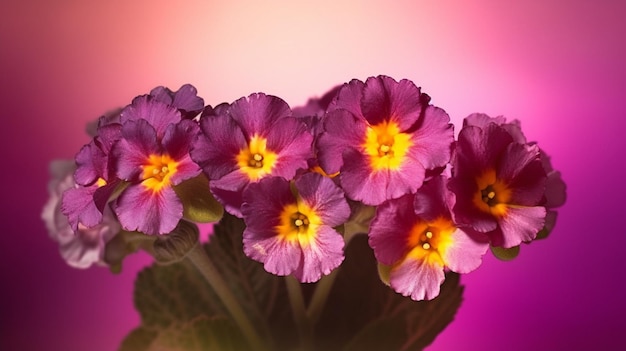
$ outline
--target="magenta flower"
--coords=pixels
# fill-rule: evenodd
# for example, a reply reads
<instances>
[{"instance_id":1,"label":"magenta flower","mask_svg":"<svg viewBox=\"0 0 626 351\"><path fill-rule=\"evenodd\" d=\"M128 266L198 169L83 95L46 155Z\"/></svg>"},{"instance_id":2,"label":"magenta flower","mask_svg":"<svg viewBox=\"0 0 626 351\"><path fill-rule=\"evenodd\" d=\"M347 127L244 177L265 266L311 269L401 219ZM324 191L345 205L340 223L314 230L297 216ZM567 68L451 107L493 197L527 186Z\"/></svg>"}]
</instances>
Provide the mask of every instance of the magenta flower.
<instances>
[{"instance_id":1,"label":"magenta flower","mask_svg":"<svg viewBox=\"0 0 626 351\"><path fill-rule=\"evenodd\" d=\"M397 198L408 193L414 193L422 184L425 178L426 171L445 166L450 159L450 147L453 141L453 128L445 111L428 104L428 96L420 93L420 89L407 79L398 82L388 77L380 76L368 78L365 83L355 80L343 86L335 99L330 105L324 120L324 130L317 143L317 157L322 168L328 174L339 172L340 183L349 198L371 205L377 205L387 200Z\"/></svg>"},{"instance_id":2,"label":"magenta flower","mask_svg":"<svg viewBox=\"0 0 626 351\"><path fill-rule=\"evenodd\" d=\"M344 258L343 253L344 242L342 236L332 228L347 221L350 214L350 209L344 197L343 191L329 179L316 173L307 173L295 179L291 188L290 182L280 177L267 177L249 185L243 195L242 213L246 226L243 236L244 251L248 257L263 263L268 272L279 275L294 275L300 282L315 282L340 265Z\"/></svg>"},{"instance_id":3,"label":"magenta flower","mask_svg":"<svg viewBox=\"0 0 626 351\"><path fill-rule=\"evenodd\" d=\"M566 186L561 177L561 174L552 167L549 156L541 149L539 149L542 164L547 177L545 191L543 200L538 204L545 207L547 211L544 228L544 236L552 230L556 223L557 212L553 209L563 205L566 198ZM528 142L522 131L519 120L507 121L503 116L491 117L485 114L475 113L465 118L463 122L464 126L475 126L483 128L492 123L499 125L508 132L515 142L522 144L533 145L537 143L533 142Z\"/></svg>"},{"instance_id":4,"label":"magenta flower","mask_svg":"<svg viewBox=\"0 0 626 351\"><path fill-rule=\"evenodd\" d=\"M197 96L197 90L192 84L185 84L179 88L176 92L171 91L169 88L161 86L155 88L151 90L150 95L157 100L178 109L183 119L191 119L198 115L204 109L204 101L201 97Z\"/></svg>"},{"instance_id":5,"label":"magenta flower","mask_svg":"<svg viewBox=\"0 0 626 351\"><path fill-rule=\"evenodd\" d=\"M85 227L92 227L101 223L104 210L109 199L121 182L115 174L115 170L110 159L111 150L113 146L121 136L121 124L110 121L108 117L104 116L99 119L97 133L93 140L88 144L82 147L76 156L76 169L74 175L76 186L70 188L63 194L61 210L68 218L69 223L75 232L79 229L79 224Z\"/></svg>"},{"instance_id":6,"label":"magenta flower","mask_svg":"<svg viewBox=\"0 0 626 351\"><path fill-rule=\"evenodd\" d=\"M81 224L74 230L70 225L66 216L61 213L61 196L65 191L77 188L72 175L76 167L73 161L55 161L50 164L53 178L49 183L49 198L41 213L51 238L59 243L59 248L62 258L71 266L77 268L87 268L94 264L104 264L104 251L106 243L121 230L121 226L108 206L102 210L100 222L89 228Z\"/></svg>"},{"instance_id":7,"label":"magenta flower","mask_svg":"<svg viewBox=\"0 0 626 351\"><path fill-rule=\"evenodd\" d=\"M120 195L116 201L115 211L124 229L131 231L138 231L148 234L163 234L172 231L182 217L184 207L172 187L199 174L202 170L190 159L189 152L191 143L198 133L197 123L191 120L181 120L180 112L176 108L156 100L150 96L141 96L134 99L131 105L127 106L121 113L121 138L113 148L117 176L130 184Z\"/></svg>"},{"instance_id":8,"label":"magenta flower","mask_svg":"<svg viewBox=\"0 0 626 351\"><path fill-rule=\"evenodd\" d=\"M544 197L546 176L540 157L539 148L535 145L519 143L519 137L515 137L504 127L495 123L486 123L481 126L466 125L460 132L452 162L452 177L449 188L456 194L456 203L454 212L457 223L469 226L480 232L487 233L493 246L508 248L533 240L545 224L546 209L541 205Z\"/></svg>"},{"instance_id":9,"label":"magenta flower","mask_svg":"<svg viewBox=\"0 0 626 351\"><path fill-rule=\"evenodd\" d=\"M216 199L222 203L227 211L241 218L242 194L246 186L268 176L278 176L292 180L298 169L307 167L307 161L312 155L312 136L304 123L291 116L291 111L288 105L279 98L259 93L238 100L229 105L219 105L210 114L204 113L200 120L202 134L195 140L191 153L192 159L199 164L210 180L211 189Z\"/></svg>"},{"instance_id":10,"label":"magenta flower","mask_svg":"<svg viewBox=\"0 0 626 351\"><path fill-rule=\"evenodd\" d=\"M370 227L369 242L378 261L384 265L389 266L389 285L397 292L414 300L429 300L438 296L441 285L445 279L444 270L448 269L458 273L467 273L477 268L482 263L482 257L489 246L485 235L466 229L460 228L453 222L450 210L454 196L447 190L445 178L439 176L428 181L419 189L415 195L409 194L398 199L390 200L378 206Z\"/></svg>"}]
</instances>

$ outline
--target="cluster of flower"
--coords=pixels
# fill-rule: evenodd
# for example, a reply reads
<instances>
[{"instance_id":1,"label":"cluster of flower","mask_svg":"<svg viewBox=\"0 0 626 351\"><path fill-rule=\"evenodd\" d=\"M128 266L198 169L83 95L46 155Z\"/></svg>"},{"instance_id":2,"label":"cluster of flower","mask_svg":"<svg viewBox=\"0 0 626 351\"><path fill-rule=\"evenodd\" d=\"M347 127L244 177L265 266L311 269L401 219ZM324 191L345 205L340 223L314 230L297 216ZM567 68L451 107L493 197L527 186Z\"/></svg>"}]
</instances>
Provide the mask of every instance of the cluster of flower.
<instances>
[{"instance_id":1,"label":"cluster of flower","mask_svg":"<svg viewBox=\"0 0 626 351\"><path fill-rule=\"evenodd\" d=\"M565 189L558 172L553 170L546 155L533 143L527 142L518 123L479 114L468 116L455 142L452 123L445 111L430 104L430 98L409 80L396 81L383 75L339 85L321 98L310 100L306 106L292 109L278 97L257 93L228 104L207 107L190 84L175 92L162 87L136 99L118 113L100 119L94 139L77 153L74 176L54 183L53 195L43 215L50 220L59 209L67 218L64 228L59 218L49 226L51 232L64 232L61 244L74 247L66 258L81 267L101 260L104 244L121 230L161 236L174 230L180 220L201 221L201 211L190 210L185 184L206 187L196 197L213 196L227 212L244 220L243 248L247 256L262 263L269 273L295 276L300 282L315 282L342 264L349 224L362 220L365 212L373 214L365 222L371 248L379 262L381 278L396 291L417 301L437 297L446 269L463 274L478 268L489 245L509 249L530 241L553 227L556 213L552 209L564 203Z\"/></svg>"}]
</instances>

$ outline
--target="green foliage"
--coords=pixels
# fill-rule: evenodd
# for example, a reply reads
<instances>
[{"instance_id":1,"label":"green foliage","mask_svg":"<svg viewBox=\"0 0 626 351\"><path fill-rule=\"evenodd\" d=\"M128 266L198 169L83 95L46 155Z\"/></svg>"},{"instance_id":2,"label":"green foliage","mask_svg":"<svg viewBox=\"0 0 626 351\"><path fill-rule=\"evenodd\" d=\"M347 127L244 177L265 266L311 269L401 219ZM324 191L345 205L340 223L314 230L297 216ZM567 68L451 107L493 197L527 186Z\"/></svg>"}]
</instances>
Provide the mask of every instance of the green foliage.
<instances>
[{"instance_id":1,"label":"green foliage","mask_svg":"<svg viewBox=\"0 0 626 351\"><path fill-rule=\"evenodd\" d=\"M439 297L431 301L416 302L397 294L379 280L375 259L364 235L356 235L345 252L347 257L341 268L319 321L313 330L313 350L420 350L433 341L436 336L453 318L461 302L462 288L457 274L448 274ZM134 301L141 318L141 325L129 334L120 347L119 351L145 351L254 350L254 346L247 345L245 339L211 288L188 259L166 266L156 264L143 270L138 276L135 287ZM302 350L290 306L284 279L265 272L261 264L251 260L243 254L242 243L243 221L225 213L205 248L244 310L272 350ZM316 284L303 284L305 300L309 300Z\"/></svg>"},{"instance_id":2,"label":"green foliage","mask_svg":"<svg viewBox=\"0 0 626 351\"><path fill-rule=\"evenodd\" d=\"M519 254L520 250L520 246L519 245L511 248L507 248L497 247L491 246L490 248L495 257L501 260L506 261L512 260L516 258Z\"/></svg>"},{"instance_id":3,"label":"green foliage","mask_svg":"<svg viewBox=\"0 0 626 351\"><path fill-rule=\"evenodd\" d=\"M367 236L359 235L353 238L346 251L346 259L342 266L323 313L315 331L317 347L321 350L365 351L370 350L421 350L432 342L435 338L453 319L461 303L463 287L459 285L459 275L454 273L448 273L439 296L431 301L421 301L417 302L396 293L381 281L377 272L377 265L372 251L367 244Z\"/></svg>"},{"instance_id":4,"label":"green foliage","mask_svg":"<svg viewBox=\"0 0 626 351\"><path fill-rule=\"evenodd\" d=\"M209 189L209 182L205 175L201 174L174 187L174 190L183 204L183 217L188 220L199 223L209 223L218 221L222 216L224 211L222 205L214 198Z\"/></svg>"}]
</instances>

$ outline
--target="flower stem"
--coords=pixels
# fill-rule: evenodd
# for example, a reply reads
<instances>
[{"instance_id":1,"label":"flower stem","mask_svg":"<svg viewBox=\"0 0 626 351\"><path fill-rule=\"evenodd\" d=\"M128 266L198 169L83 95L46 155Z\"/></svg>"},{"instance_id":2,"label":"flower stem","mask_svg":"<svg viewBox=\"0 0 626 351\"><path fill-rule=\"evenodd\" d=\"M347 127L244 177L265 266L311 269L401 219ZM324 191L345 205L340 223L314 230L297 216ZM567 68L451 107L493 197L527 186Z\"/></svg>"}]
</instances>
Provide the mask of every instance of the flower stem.
<instances>
[{"instance_id":1,"label":"flower stem","mask_svg":"<svg viewBox=\"0 0 626 351\"><path fill-rule=\"evenodd\" d=\"M312 325L315 325L321 316L323 310L329 295L331 289L338 274L340 267L332 271L329 275L322 277L316 286L312 296L311 301L307 310L307 315Z\"/></svg>"},{"instance_id":2,"label":"flower stem","mask_svg":"<svg viewBox=\"0 0 626 351\"><path fill-rule=\"evenodd\" d=\"M317 283L307 310L307 314L310 321L311 325L315 325L321 316L328 297L341 268L339 266L328 275L322 277L318 283ZM346 248L354 236L361 231L355 230L350 230L353 228L345 228L344 239Z\"/></svg>"},{"instance_id":3,"label":"flower stem","mask_svg":"<svg viewBox=\"0 0 626 351\"><path fill-rule=\"evenodd\" d=\"M306 311L300 283L292 276L286 276L285 279L289 298L295 322L297 326L301 341L301 350L306 351L311 350L312 342L312 324L308 316Z\"/></svg>"},{"instance_id":4,"label":"flower stem","mask_svg":"<svg viewBox=\"0 0 626 351\"><path fill-rule=\"evenodd\" d=\"M206 280L216 293L235 321L252 347L256 350L266 350L265 344L262 340L238 302L236 298L228 288L223 278L203 248L201 244L197 244L186 256L189 260L198 270Z\"/></svg>"}]
</instances>

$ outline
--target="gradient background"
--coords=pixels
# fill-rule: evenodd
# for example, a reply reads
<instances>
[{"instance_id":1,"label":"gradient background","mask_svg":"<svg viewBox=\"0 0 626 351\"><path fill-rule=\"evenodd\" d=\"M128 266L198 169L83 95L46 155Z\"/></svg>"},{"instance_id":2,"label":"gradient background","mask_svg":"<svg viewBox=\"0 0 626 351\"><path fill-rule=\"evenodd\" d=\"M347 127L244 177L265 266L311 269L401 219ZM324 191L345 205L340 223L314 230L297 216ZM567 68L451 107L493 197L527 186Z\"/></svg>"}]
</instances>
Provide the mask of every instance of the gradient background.
<instances>
[{"instance_id":1,"label":"gradient background","mask_svg":"<svg viewBox=\"0 0 626 351\"><path fill-rule=\"evenodd\" d=\"M624 131L626 112L626 3L622 1L503 1L322 1L307 2L171 1L39 1L0 0L0 144L2 168L0 271L0 350L114 350L126 333L139 323L131 302L133 277L150 259L142 255L132 257L118 277L99 267L80 272L65 266L39 218L47 197L48 163L53 158L71 158L88 139L83 126L109 109L128 104L132 98L162 84L177 89L182 83L193 83L207 103L229 102L258 90L280 96L294 107L348 79L382 74L413 80L433 97L433 103L447 110L457 126L468 113L480 112L520 119L529 140L538 140L568 184L568 201L559 213L559 222L551 238L523 248L520 258L512 262L500 262L488 256L480 269L462 278L466 286L465 301L455 320L437 339L429 350L557 350L623 349L626 326L625 277L625 208Z\"/></svg>"}]
</instances>

